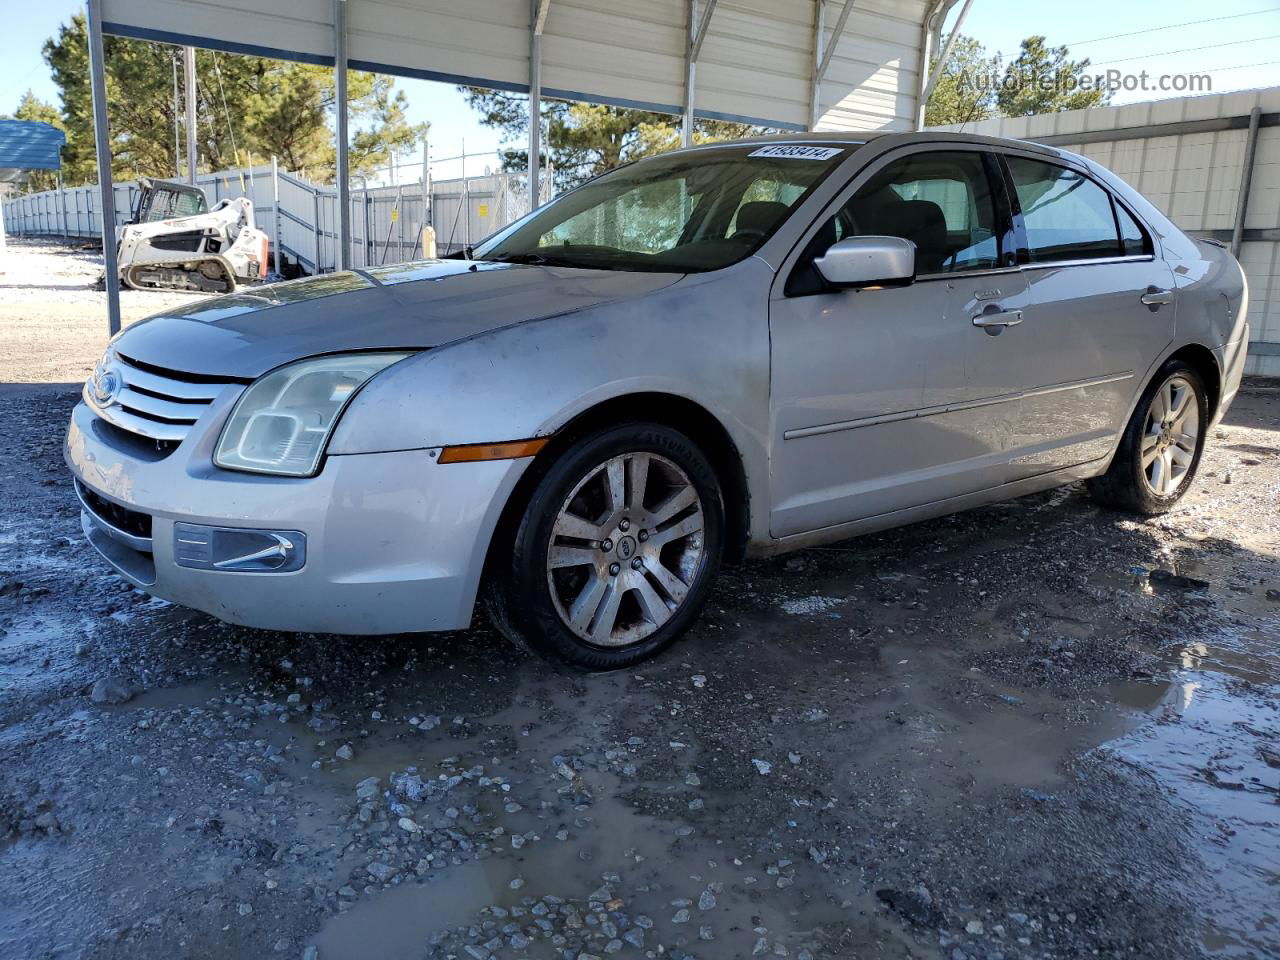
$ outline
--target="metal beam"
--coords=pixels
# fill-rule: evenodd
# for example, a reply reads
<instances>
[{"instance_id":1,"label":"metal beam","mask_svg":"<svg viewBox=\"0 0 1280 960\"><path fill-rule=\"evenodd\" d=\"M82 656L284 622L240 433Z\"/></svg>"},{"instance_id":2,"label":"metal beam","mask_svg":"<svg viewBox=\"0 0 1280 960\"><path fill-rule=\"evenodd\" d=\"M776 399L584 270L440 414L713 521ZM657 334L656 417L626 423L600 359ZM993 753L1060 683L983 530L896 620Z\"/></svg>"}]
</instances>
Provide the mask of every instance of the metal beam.
<instances>
[{"instance_id":1,"label":"metal beam","mask_svg":"<svg viewBox=\"0 0 1280 960\"><path fill-rule=\"evenodd\" d=\"M1259 133L1261 110L1258 105L1251 110L1243 161L1231 242L1231 251L1234 257L1239 258L1244 231Z\"/></svg>"},{"instance_id":2,"label":"metal beam","mask_svg":"<svg viewBox=\"0 0 1280 960\"><path fill-rule=\"evenodd\" d=\"M815 129L820 115L820 92L821 86L817 68L824 58L825 24L825 0L815 0L815 18L814 23L812 68L810 90L810 121L808 129L811 131Z\"/></svg>"},{"instance_id":3,"label":"metal beam","mask_svg":"<svg viewBox=\"0 0 1280 960\"><path fill-rule=\"evenodd\" d=\"M102 0L87 0L87 11L92 105L93 109L96 157L98 167L105 282L107 298L109 335L114 336L121 328L120 292L115 231L114 187L112 177L106 89L101 8Z\"/></svg>"},{"instance_id":4,"label":"metal beam","mask_svg":"<svg viewBox=\"0 0 1280 960\"><path fill-rule=\"evenodd\" d=\"M1159 137L1220 132L1239 129L1248 129L1252 121L1252 114L1243 114L1234 116L1171 122L1146 125L1048 135L1035 138L1035 142L1047 145L1077 145ZM1280 126L1280 112L1260 113L1258 124L1260 128Z\"/></svg>"},{"instance_id":5,"label":"metal beam","mask_svg":"<svg viewBox=\"0 0 1280 960\"><path fill-rule=\"evenodd\" d=\"M545 24L549 10L551 0L537 0L534 18L533 32L537 36L542 36L545 28Z\"/></svg>"},{"instance_id":6,"label":"metal beam","mask_svg":"<svg viewBox=\"0 0 1280 960\"><path fill-rule=\"evenodd\" d=\"M1242 229L1240 233L1240 242L1280 242L1280 226ZM1235 231L1233 227L1229 229L1187 229L1186 232L1193 237L1216 240L1224 244L1231 244L1235 242Z\"/></svg>"},{"instance_id":7,"label":"metal beam","mask_svg":"<svg viewBox=\"0 0 1280 960\"><path fill-rule=\"evenodd\" d=\"M696 59L693 54L694 42L696 38L698 14L697 9L697 0L687 0L688 20L688 40L685 61L685 94L681 125L681 147L690 147L693 142L693 116L696 82Z\"/></svg>"},{"instance_id":8,"label":"metal beam","mask_svg":"<svg viewBox=\"0 0 1280 960\"><path fill-rule=\"evenodd\" d=\"M187 177L188 183L195 185L198 159L196 145L197 141L196 116L197 87L195 61L195 49L187 45L183 48L184 70L184 88L186 127Z\"/></svg>"},{"instance_id":9,"label":"metal beam","mask_svg":"<svg viewBox=\"0 0 1280 960\"><path fill-rule=\"evenodd\" d=\"M974 0L965 0L961 10L936 63L928 71L928 79L921 96L922 108L926 106L951 54L954 45L960 34L963 24Z\"/></svg>"},{"instance_id":10,"label":"metal beam","mask_svg":"<svg viewBox=\"0 0 1280 960\"><path fill-rule=\"evenodd\" d=\"M706 6L698 20L697 26L691 40L690 57L695 63L699 58L701 49L706 36L713 13L717 4L718 0L707 0ZM690 8L692 13L695 8ZM691 16L691 24L693 19Z\"/></svg>"},{"instance_id":11,"label":"metal beam","mask_svg":"<svg viewBox=\"0 0 1280 960\"><path fill-rule=\"evenodd\" d=\"M174 179L180 178L182 174L182 138L181 131L182 123L181 119L182 111L179 89L177 58L172 58L173 100L174 161Z\"/></svg>"},{"instance_id":12,"label":"metal beam","mask_svg":"<svg viewBox=\"0 0 1280 960\"><path fill-rule=\"evenodd\" d=\"M685 147L691 146L693 142L694 120L694 106L696 94L696 65L718 0L705 0L705 5L699 17L698 8L698 0L689 0L688 11L689 34L686 59L685 100L681 128L681 145Z\"/></svg>"},{"instance_id":13,"label":"metal beam","mask_svg":"<svg viewBox=\"0 0 1280 960\"><path fill-rule=\"evenodd\" d=\"M346 27L346 9L345 0L334 0L336 148L336 181L337 193L338 245L337 267L341 270L349 269L351 262L351 236L348 150L349 144L348 118Z\"/></svg>"},{"instance_id":14,"label":"metal beam","mask_svg":"<svg viewBox=\"0 0 1280 960\"><path fill-rule=\"evenodd\" d=\"M833 32L826 44L822 58L818 66L816 76L816 84L821 84L837 47L855 3L855 0L845 0L844 4Z\"/></svg>"},{"instance_id":15,"label":"metal beam","mask_svg":"<svg viewBox=\"0 0 1280 960\"><path fill-rule=\"evenodd\" d=\"M282 238L281 234L282 220L280 205L278 160L276 155L272 155L272 160L273 226L272 246L274 254L274 271L278 277L281 272L281 260Z\"/></svg>"},{"instance_id":16,"label":"metal beam","mask_svg":"<svg viewBox=\"0 0 1280 960\"><path fill-rule=\"evenodd\" d=\"M540 205L539 175L540 165L541 137L540 105L541 97L541 34L549 6L549 0L531 0L531 19L529 60L528 141L528 185L531 211ZM466 176L464 154L463 163L463 176Z\"/></svg>"}]
</instances>

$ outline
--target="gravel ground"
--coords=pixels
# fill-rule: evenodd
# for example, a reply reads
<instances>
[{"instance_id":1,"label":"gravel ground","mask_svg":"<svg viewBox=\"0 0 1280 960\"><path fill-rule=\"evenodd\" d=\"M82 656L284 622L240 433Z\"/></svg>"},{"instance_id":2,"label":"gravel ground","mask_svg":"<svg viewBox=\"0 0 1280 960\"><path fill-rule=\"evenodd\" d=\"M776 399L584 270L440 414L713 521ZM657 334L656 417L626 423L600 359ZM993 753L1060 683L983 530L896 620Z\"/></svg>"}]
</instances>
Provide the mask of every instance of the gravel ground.
<instances>
[{"instance_id":1,"label":"gravel ground","mask_svg":"<svg viewBox=\"0 0 1280 960\"><path fill-rule=\"evenodd\" d=\"M83 382L104 350L108 339L105 292L96 288L104 270L101 247L78 243L68 245L51 241L9 237L6 254L0 257L0 374L4 382ZM182 292L138 291L125 288L121 294L122 321L126 325L173 305L197 302L203 295Z\"/></svg>"},{"instance_id":2,"label":"gravel ground","mask_svg":"<svg viewBox=\"0 0 1280 960\"><path fill-rule=\"evenodd\" d=\"M692 635L655 661L619 674L585 675L510 648L486 627L445 635L345 638L249 631L145 597L112 574L85 543L59 444L76 389L57 384L0 386L0 477L9 507L0 552L0 957L205 958L626 958L903 958L1264 957L1280 956L1280 516L1280 394L1246 393L1212 437L1197 485L1174 513L1149 522L1097 509L1076 486L860 540L727 570Z\"/></svg>"}]
</instances>

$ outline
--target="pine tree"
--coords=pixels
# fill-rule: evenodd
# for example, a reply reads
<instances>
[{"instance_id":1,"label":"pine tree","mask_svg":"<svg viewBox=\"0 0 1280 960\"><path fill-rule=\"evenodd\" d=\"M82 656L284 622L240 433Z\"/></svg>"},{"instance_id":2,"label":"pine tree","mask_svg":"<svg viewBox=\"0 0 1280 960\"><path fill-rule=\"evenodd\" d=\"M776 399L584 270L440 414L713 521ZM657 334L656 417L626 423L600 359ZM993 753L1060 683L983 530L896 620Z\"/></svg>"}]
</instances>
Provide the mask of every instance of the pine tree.
<instances>
[{"instance_id":1,"label":"pine tree","mask_svg":"<svg viewBox=\"0 0 1280 960\"><path fill-rule=\"evenodd\" d=\"M282 166L326 183L333 180L336 150L330 121L336 100L332 68L199 50L196 54L197 92L196 102L198 170L231 169L277 155ZM178 150L185 150L185 133L175 147L174 71L177 66L179 95L182 91L180 47L111 36L103 38L113 174L119 180L144 176L171 178L179 174ZM64 152L64 176L68 184L94 183L97 178L89 75L87 30L84 16L78 14L44 45L44 56L62 96L61 119L69 140ZM352 175L363 175L388 162L390 154L412 148L422 132L406 120L407 100L390 77L354 71L347 77L352 134L349 155ZM183 122L185 109L179 96L177 121Z\"/></svg>"},{"instance_id":2,"label":"pine tree","mask_svg":"<svg viewBox=\"0 0 1280 960\"><path fill-rule=\"evenodd\" d=\"M1110 99L1110 92L1104 89L1090 89L1082 86L1090 60L1072 61L1067 46L1049 47L1045 37L1036 35L1023 39L1019 56L1009 63L997 95L997 106L1001 115L1011 117L1036 115L1105 105Z\"/></svg>"},{"instance_id":3,"label":"pine tree","mask_svg":"<svg viewBox=\"0 0 1280 960\"><path fill-rule=\"evenodd\" d=\"M667 114L597 104L543 99L541 115L545 131L545 159L553 163L558 187L565 189L624 163L675 148L680 144L679 119ZM501 130L505 140L514 144L528 137L528 102L526 96L478 87L459 87L470 105L480 113L482 124ZM696 120L693 140L699 143L753 136L771 131L751 125L721 121ZM527 148L513 147L503 151L505 169L519 171L527 169Z\"/></svg>"}]
</instances>

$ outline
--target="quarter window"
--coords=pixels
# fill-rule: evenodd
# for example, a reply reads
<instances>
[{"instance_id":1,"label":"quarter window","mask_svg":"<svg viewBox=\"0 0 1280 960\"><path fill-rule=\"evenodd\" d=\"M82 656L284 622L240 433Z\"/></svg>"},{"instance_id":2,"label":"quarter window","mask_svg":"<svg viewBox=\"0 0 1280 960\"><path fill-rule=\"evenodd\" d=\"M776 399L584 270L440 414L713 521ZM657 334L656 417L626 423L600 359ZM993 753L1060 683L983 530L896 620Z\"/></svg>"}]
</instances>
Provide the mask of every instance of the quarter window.
<instances>
[{"instance_id":1,"label":"quarter window","mask_svg":"<svg viewBox=\"0 0 1280 960\"><path fill-rule=\"evenodd\" d=\"M1115 257L1121 249L1111 198L1107 192L1083 175L1067 168L1019 157L1006 157L1014 183L1024 222L1030 261L1036 263Z\"/></svg>"},{"instance_id":2,"label":"quarter window","mask_svg":"<svg viewBox=\"0 0 1280 960\"><path fill-rule=\"evenodd\" d=\"M1144 230L1120 203L1115 203L1116 216L1119 225L1122 251L1124 256L1136 256L1150 254L1153 250Z\"/></svg>"}]
</instances>

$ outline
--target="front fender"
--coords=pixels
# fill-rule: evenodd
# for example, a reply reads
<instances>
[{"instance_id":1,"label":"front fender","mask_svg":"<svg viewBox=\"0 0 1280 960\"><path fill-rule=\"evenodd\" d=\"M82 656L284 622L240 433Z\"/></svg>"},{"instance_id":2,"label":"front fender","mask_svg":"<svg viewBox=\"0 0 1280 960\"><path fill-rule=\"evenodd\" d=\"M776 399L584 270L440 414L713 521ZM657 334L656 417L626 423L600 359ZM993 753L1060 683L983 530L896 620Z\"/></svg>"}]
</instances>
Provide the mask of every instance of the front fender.
<instances>
[{"instance_id":1,"label":"front fender","mask_svg":"<svg viewBox=\"0 0 1280 960\"><path fill-rule=\"evenodd\" d=\"M328 452L335 455L499 442L550 435L574 417L604 401L631 394L650 392L671 394L697 403L719 420L742 454L749 484L754 487L767 476L769 424L769 338L767 296L773 273L766 263L753 258L724 270L697 276L653 294L490 331L401 362L373 379L355 398L332 436ZM751 503L768 503L754 489Z\"/></svg>"}]
</instances>

